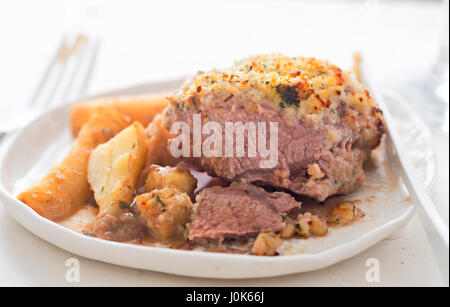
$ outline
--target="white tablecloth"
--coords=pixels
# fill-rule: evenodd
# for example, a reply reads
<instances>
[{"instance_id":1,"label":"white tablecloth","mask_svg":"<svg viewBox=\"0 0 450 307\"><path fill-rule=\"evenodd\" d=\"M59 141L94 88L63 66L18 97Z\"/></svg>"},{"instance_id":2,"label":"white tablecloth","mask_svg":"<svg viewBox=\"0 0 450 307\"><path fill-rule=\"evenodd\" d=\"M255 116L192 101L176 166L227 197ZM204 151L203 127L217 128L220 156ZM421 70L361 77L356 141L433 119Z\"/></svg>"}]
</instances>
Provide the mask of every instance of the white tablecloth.
<instances>
[{"instance_id":1,"label":"white tablecloth","mask_svg":"<svg viewBox=\"0 0 450 307\"><path fill-rule=\"evenodd\" d=\"M248 54L277 51L292 55L305 55L328 59L345 68L349 68L352 53L357 50L361 51L373 68L375 76L383 87L395 88L425 76L438 51L444 11L437 1L405 1L350 1L346 2L328 1L166 1L156 4L146 1L54 1L53 0L4 2L0 3L0 90L0 122L8 117L12 105L16 106L26 102L42 71L45 62L51 55L64 31L81 28L102 38L102 46L90 91L92 93L139 83L172 78L212 67L229 65L235 59ZM80 283L73 284L66 281L66 260L74 256L36 237L17 224L0 205L0 285L89 285L230 286L371 285L441 285L442 281L420 222L416 218L408 229L382 242L353 258L323 270L274 278L247 280L212 280L182 277L120 267L78 257L81 269ZM435 134L434 140L439 156L439 183L431 196L448 224L449 178L448 168L449 152L448 133ZM376 258L380 261L381 283L366 283L365 276L367 269L365 263L368 258Z\"/></svg>"}]
</instances>

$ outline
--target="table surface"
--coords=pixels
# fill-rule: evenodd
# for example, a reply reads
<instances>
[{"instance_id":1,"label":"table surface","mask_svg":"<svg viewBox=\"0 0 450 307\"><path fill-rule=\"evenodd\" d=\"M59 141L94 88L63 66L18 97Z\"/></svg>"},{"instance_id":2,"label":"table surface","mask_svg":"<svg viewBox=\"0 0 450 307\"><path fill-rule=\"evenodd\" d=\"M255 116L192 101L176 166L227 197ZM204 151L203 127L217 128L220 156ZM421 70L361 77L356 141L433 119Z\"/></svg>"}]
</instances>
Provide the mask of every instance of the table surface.
<instances>
[{"instance_id":1,"label":"table surface","mask_svg":"<svg viewBox=\"0 0 450 307\"><path fill-rule=\"evenodd\" d=\"M64 32L80 29L102 38L102 45L89 91L93 93L140 83L171 79L215 66L220 67L228 65L235 59L248 54L277 51L292 55L298 54L327 59L345 68L350 67L353 51L361 51L373 68L375 77L383 88L401 89L426 75L438 52L444 16L439 2L333 1L205 1L166 1L157 4L141 1L128 1L121 3L102 1L18 1L0 3L0 35L2 39L0 51L0 87L3 99L0 103L0 120L4 120L12 108L18 108L27 101L48 59ZM72 255L38 238L15 222L0 204L0 286L19 285L41 285L208 286L305 286L442 285L442 281L420 221L415 217L407 228L358 255L329 268L313 272L272 278L241 280L218 280L191 278L120 267ZM449 133L436 132L433 140L437 150L439 162L439 181L431 196L448 225L449 179ZM66 282L66 260L73 257L80 261L80 283ZM365 278L368 258L377 258L380 263L380 283L368 283Z\"/></svg>"}]
</instances>

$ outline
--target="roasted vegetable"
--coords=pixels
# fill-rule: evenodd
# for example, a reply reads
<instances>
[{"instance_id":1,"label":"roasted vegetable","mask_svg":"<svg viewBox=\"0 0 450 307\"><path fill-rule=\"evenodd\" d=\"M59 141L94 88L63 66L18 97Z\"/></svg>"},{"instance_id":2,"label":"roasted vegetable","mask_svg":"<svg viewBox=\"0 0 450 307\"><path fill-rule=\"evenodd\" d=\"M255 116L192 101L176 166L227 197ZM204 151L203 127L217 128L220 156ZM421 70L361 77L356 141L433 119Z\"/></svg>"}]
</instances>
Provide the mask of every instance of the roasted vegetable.
<instances>
[{"instance_id":1,"label":"roasted vegetable","mask_svg":"<svg viewBox=\"0 0 450 307\"><path fill-rule=\"evenodd\" d=\"M168 93L163 93L159 94L151 94L135 96L111 97L85 101L76 104L72 107L71 114L71 127L73 136L76 136L82 126L97 109L102 107L116 110L123 114L128 116L133 121L138 121L145 126L149 124L157 114L161 113L168 104L166 97Z\"/></svg>"},{"instance_id":2,"label":"roasted vegetable","mask_svg":"<svg viewBox=\"0 0 450 307\"><path fill-rule=\"evenodd\" d=\"M90 152L99 145L107 141L127 126L130 123L117 111L100 108L93 114L88 122L83 126L70 151L64 160L50 171L44 178L32 187L19 195L18 199L25 203L42 216L51 220L56 221L66 218L85 205L92 199L92 192L89 186L87 178L87 166Z\"/></svg>"},{"instance_id":3,"label":"roasted vegetable","mask_svg":"<svg viewBox=\"0 0 450 307\"><path fill-rule=\"evenodd\" d=\"M91 154L88 165L88 180L94 192L94 196L99 208L99 215L101 216L106 214L117 215L121 210L129 207L132 201L135 187L137 179L144 163L145 155L145 138L143 126L140 123L136 122L107 142L97 147Z\"/></svg>"},{"instance_id":4,"label":"roasted vegetable","mask_svg":"<svg viewBox=\"0 0 450 307\"><path fill-rule=\"evenodd\" d=\"M170 134L168 130L162 126L163 115L159 114L155 116L153 121L149 124L145 130L146 136L146 142L147 152L146 165L147 167L152 164L156 164L164 166L173 166L177 165L180 161L179 159L172 156L169 150L168 143L168 139L170 138Z\"/></svg>"}]
</instances>

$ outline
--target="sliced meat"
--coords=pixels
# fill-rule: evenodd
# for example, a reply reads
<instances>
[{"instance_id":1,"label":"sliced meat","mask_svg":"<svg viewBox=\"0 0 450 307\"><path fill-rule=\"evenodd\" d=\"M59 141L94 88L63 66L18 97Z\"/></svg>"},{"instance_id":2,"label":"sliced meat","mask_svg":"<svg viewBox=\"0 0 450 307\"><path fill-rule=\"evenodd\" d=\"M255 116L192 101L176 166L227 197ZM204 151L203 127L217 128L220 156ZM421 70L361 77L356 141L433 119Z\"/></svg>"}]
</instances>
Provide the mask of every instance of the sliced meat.
<instances>
[{"instance_id":1,"label":"sliced meat","mask_svg":"<svg viewBox=\"0 0 450 307\"><path fill-rule=\"evenodd\" d=\"M243 136L245 141L245 156L225 156L225 145L220 156L191 155L182 159L191 163L198 169L228 180L278 187L322 201L332 195L350 193L365 180L363 164L371 152L379 143L384 130L384 124L381 112L367 91L351 75L328 63L314 59L298 57L292 58L276 54L256 56L238 62L229 69L198 74L177 93L173 97L169 97L170 103L165 112L164 124L169 130L173 123L183 122L188 124L191 132L190 140L193 147L193 115L200 115L202 124L213 122L220 124L223 140L226 140L226 124L250 124L263 123L269 132L269 123L278 123L278 153L274 167L266 168L259 162L269 160L257 150L255 157L248 154L248 130L234 131L233 148L237 148L237 136ZM269 134L267 132L266 147L269 147Z\"/></svg>"},{"instance_id":2,"label":"sliced meat","mask_svg":"<svg viewBox=\"0 0 450 307\"><path fill-rule=\"evenodd\" d=\"M255 234L260 232L279 231L285 226L284 218L289 213L295 209L300 209L301 203L296 201L293 197L286 193L282 192L269 193L262 189L250 184L238 183L234 183L227 187L221 187L217 186L203 189L196 197L197 202L194 206L194 212L190 228L189 235L190 240L202 238L216 239Z\"/></svg>"}]
</instances>

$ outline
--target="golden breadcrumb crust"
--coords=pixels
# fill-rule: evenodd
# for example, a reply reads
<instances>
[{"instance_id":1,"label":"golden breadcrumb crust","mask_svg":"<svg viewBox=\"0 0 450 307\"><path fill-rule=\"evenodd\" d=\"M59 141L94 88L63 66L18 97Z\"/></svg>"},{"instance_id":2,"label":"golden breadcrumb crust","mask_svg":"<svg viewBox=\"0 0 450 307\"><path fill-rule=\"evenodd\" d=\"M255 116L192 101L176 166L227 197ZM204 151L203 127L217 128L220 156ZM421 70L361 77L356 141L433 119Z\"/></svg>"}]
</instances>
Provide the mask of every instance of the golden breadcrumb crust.
<instances>
[{"instance_id":1,"label":"golden breadcrumb crust","mask_svg":"<svg viewBox=\"0 0 450 307\"><path fill-rule=\"evenodd\" d=\"M244 95L257 103L264 101L270 101L272 106L287 110L299 116L309 114L319 114L327 112L334 113L339 103L345 103L363 114L375 116L382 120L381 112L370 95L355 78L351 77L351 72L345 72L336 66L314 58L300 57L290 57L279 54L264 54L249 57L235 63L232 67L222 70L213 70L209 72L200 71L191 79L187 80L180 91L168 98L172 105L187 106L202 110L202 104L212 103L210 98L215 94L223 94L223 104L235 97Z\"/></svg>"}]
</instances>

